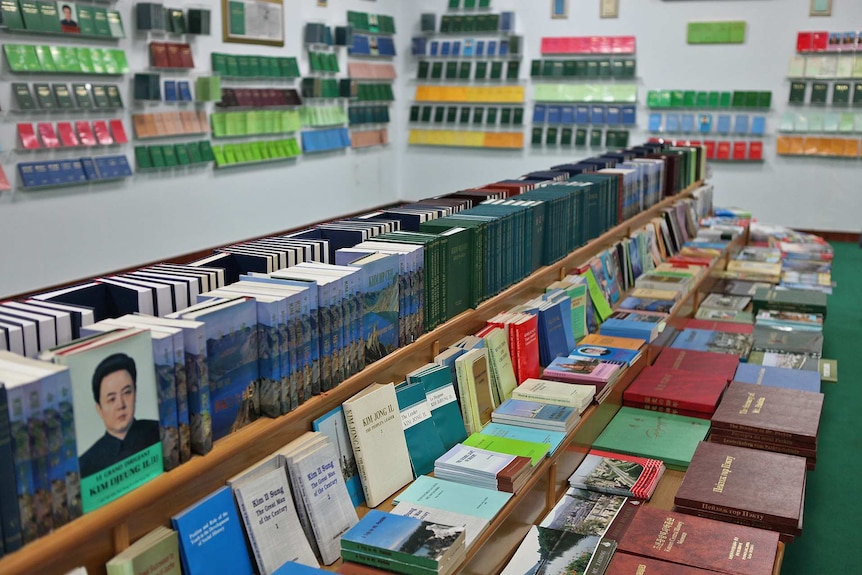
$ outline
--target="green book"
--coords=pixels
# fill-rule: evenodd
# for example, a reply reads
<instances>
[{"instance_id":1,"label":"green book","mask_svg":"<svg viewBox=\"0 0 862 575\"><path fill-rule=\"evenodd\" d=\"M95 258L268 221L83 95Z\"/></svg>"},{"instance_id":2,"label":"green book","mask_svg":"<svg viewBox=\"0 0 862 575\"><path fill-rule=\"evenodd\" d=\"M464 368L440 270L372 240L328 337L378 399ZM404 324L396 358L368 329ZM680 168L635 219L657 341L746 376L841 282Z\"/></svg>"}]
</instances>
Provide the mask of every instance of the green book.
<instances>
[{"instance_id":1,"label":"green book","mask_svg":"<svg viewBox=\"0 0 862 575\"><path fill-rule=\"evenodd\" d=\"M746 91L745 94L745 107L750 108L757 108L759 105L759 92L753 91Z\"/></svg>"},{"instance_id":2,"label":"green book","mask_svg":"<svg viewBox=\"0 0 862 575\"><path fill-rule=\"evenodd\" d=\"M472 123L475 125L480 125L484 124L484 116L485 110L483 106L473 108L473 119Z\"/></svg>"},{"instance_id":3,"label":"green book","mask_svg":"<svg viewBox=\"0 0 862 575\"><path fill-rule=\"evenodd\" d=\"M200 150L200 142L190 142L186 144L187 153L189 157L191 164L203 163L203 161Z\"/></svg>"},{"instance_id":4,"label":"green book","mask_svg":"<svg viewBox=\"0 0 862 575\"><path fill-rule=\"evenodd\" d=\"M721 92L719 100L719 108L728 108L732 107L733 103L733 93L729 92Z\"/></svg>"},{"instance_id":5,"label":"green book","mask_svg":"<svg viewBox=\"0 0 862 575\"><path fill-rule=\"evenodd\" d=\"M695 418L623 406L593 443L594 449L662 460L669 469L683 471L687 469L698 443L704 441L710 429L710 420Z\"/></svg>"},{"instance_id":6,"label":"green book","mask_svg":"<svg viewBox=\"0 0 862 575\"><path fill-rule=\"evenodd\" d=\"M500 113L500 124L507 126L511 124L512 118L512 108L501 108Z\"/></svg>"},{"instance_id":7,"label":"green book","mask_svg":"<svg viewBox=\"0 0 862 575\"><path fill-rule=\"evenodd\" d=\"M551 444L547 443L537 443L493 435L487 435L480 433L474 433L461 443L464 445L504 454L527 457L531 459L532 465L535 466L545 458L551 448Z\"/></svg>"},{"instance_id":8,"label":"green book","mask_svg":"<svg viewBox=\"0 0 862 575\"><path fill-rule=\"evenodd\" d=\"M487 111L485 124L491 126L496 126L497 120L498 108L494 107L487 107Z\"/></svg>"},{"instance_id":9,"label":"green book","mask_svg":"<svg viewBox=\"0 0 862 575\"><path fill-rule=\"evenodd\" d=\"M226 75L230 77L239 77L240 75L239 58L234 55L225 55L226 70L227 69ZM309 57L311 58L311 53L309 53Z\"/></svg>"},{"instance_id":10,"label":"green book","mask_svg":"<svg viewBox=\"0 0 862 575\"><path fill-rule=\"evenodd\" d=\"M779 311L790 311L804 313L821 313L826 319L827 297L824 293L806 290L779 290L772 288L758 288L753 297L753 311L755 315L762 309L769 309Z\"/></svg>"},{"instance_id":11,"label":"green book","mask_svg":"<svg viewBox=\"0 0 862 575\"><path fill-rule=\"evenodd\" d=\"M676 108L679 107L683 107L685 100L684 91L678 90L673 90L670 94L670 107Z\"/></svg>"},{"instance_id":12,"label":"green book","mask_svg":"<svg viewBox=\"0 0 862 575\"><path fill-rule=\"evenodd\" d=\"M810 99L810 104L825 105L828 100L829 84L825 82L813 82Z\"/></svg>"},{"instance_id":13,"label":"green book","mask_svg":"<svg viewBox=\"0 0 862 575\"><path fill-rule=\"evenodd\" d=\"M155 145L153 146L148 146L151 162L151 166L156 168L160 168L165 167L165 160L162 148L162 146Z\"/></svg>"},{"instance_id":14,"label":"green book","mask_svg":"<svg viewBox=\"0 0 862 575\"><path fill-rule=\"evenodd\" d=\"M187 145L185 144L175 144L175 154L177 161L179 165L188 165L191 163L191 159L189 155Z\"/></svg>"},{"instance_id":15,"label":"green book","mask_svg":"<svg viewBox=\"0 0 862 575\"><path fill-rule=\"evenodd\" d=\"M431 79L441 79L443 72L443 62L436 61L432 63L431 70Z\"/></svg>"},{"instance_id":16,"label":"green book","mask_svg":"<svg viewBox=\"0 0 862 575\"><path fill-rule=\"evenodd\" d=\"M590 78L595 78L599 76L599 62L596 60L586 60L586 70L585 77Z\"/></svg>"},{"instance_id":17,"label":"green book","mask_svg":"<svg viewBox=\"0 0 862 575\"><path fill-rule=\"evenodd\" d=\"M118 39L125 38L125 33L120 13L116 10L108 10L107 15L108 23L111 37Z\"/></svg>"},{"instance_id":18,"label":"green book","mask_svg":"<svg viewBox=\"0 0 862 575\"><path fill-rule=\"evenodd\" d=\"M56 2L49 0L40 0L38 4L40 16L40 29L44 32L59 33L63 32L61 25L61 19L59 15Z\"/></svg>"},{"instance_id":19,"label":"green book","mask_svg":"<svg viewBox=\"0 0 862 575\"><path fill-rule=\"evenodd\" d=\"M148 146L135 146L134 151L135 158L137 163L138 169L149 169L153 167L153 164Z\"/></svg>"},{"instance_id":20,"label":"green book","mask_svg":"<svg viewBox=\"0 0 862 575\"><path fill-rule=\"evenodd\" d=\"M683 107L690 108L694 108L697 104L697 92L689 90L683 93Z\"/></svg>"},{"instance_id":21,"label":"green book","mask_svg":"<svg viewBox=\"0 0 862 575\"><path fill-rule=\"evenodd\" d=\"M589 135L589 145L592 147L602 147L602 141L603 133L601 129L591 129Z\"/></svg>"},{"instance_id":22,"label":"green book","mask_svg":"<svg viewBox=\"0 0 862 575\"><path fill-rule=\"evenodd\" d=\"M852 105L855 107L862 107L862 83L855 83L853 90Z\"/></svg>"},{"instance_id":23,"label":"green book","mask_svg":"<svg viewBox=\"0 0 862 575\"><path fill-rule=\"evenodd\" d=\"M513 110L513 124L519 126L523 124L523 116L524 112L523 108L518 107Z\"/></svg>"},{"instance_id":24,"label":"green book","mask_svg":"<svg viewBox=\"0 0 862 575\"><path fill-rule=\"evenodd\" d=\"M446 110L444 106L437 106L434 111L434 118L433 122L437 124L442 124L445 119L445 114Z\"/></svg>"},{"instance_id":25,"label":"green book","mask_svg":"<svg viewBox=\"0 0 862 575\"><path fill-rule=\"evenodd\" d=\"M457 72L458 65L458 61L448 61L445 65L445 79L456 79L458 75L458 70Z\"/></svg>"},{"instance_id":26,"label":"green book","mask_svg":"<svg viewBox=\"0 0 862 575\"><path fill-rule=\"evenodd\" d=\"M474 79L479 80L484 80L487 78L488 70L488 61L478 61L475 68L474 75Z\"/></svg>"},{"instance_id":27,"label":"green book","mask_svg":"<svg viewBox=\"0 0 862 575\"><path fill-rule=\"evenodd\" d=\"M419 120L423 123L428 123L431 121L433 110L433 106L428 105L428 106L422 106L421 120Z\"/></svg>"},{"instance_id":28,"label":"green book","mask_svg":"<svg viewBox=\"0 0 862 575\"><path fill-rule=\"evenodd\" d=\"M112 36L106 8L100 7L93 7L93 16L95 33L97 36L110 37Z\"/></svg>"},{"instance_id":29,"label":"green book","mask_svg":"<svg viewBox=\"0 0 862 575\"><path fill-rule=\"evenodd\" d=\"M469 124L471 115L471 108L466 106L465 106L460 109L459 124L464 125Z\"/></svg>"},{"instance_id":30,"label":"green book","mask_svg":"<svg viewBox=\"0 0 862 575\"><path fill-rule=\"evenodd\" d=\"M721 93L716 91L712 91L708 93L708 102L707 106L710 108L718 108L720 105Z\"/></svg>"},{"instance_id":31,"label":"green book","mask_svg":"<svg viewBox=\"0 0 862 575\"><path fill-rule=\"evenodd\" d=\"M573 60L567 60L562 63L562 77L572 78L577 76L577 61Z\"/></svg>"},{"instance_id":32,"label":"green book","mask_svg":"<svg viewBox=\"0 0 862 575\"><path fill-rule=\"evenodd\" d=\"M585 147L587 143L587 128L577 128L575 131L575 139L574 146Z\"/></svg>"},{"instance_id":33,"label":"green book","mask_svg":"<svg viewBox=\"0 0 862 575\"><path fill-rule=\"evenodd\" d=\"M789 97L789 103L794 104L804 104L806 100L807 83L800 81L791 82Z\"/></svg>"},{"instance_id":34,"label":"green book","mask_svg":"<svg viewBox=\"0 0 862 575\"><path fill-rule=\"evenodd\" d=\"M739 108L746 107L747 103L746 96L746 92L742 91L734 91L732 94L732 100L731 107L735 108Z\"/></svg>"},{"instance_id":35,"label":"green book","mask_svg":"<svg viewBox=\"0 0 862 575\"><path fill-rule=\"evenodd\" d=\"M573 129L565 127L561 129L561 137L560 142L561 146L571 146L573 141Z\"/></svg>"},{"instance_id":36,"label":"green book","mask_svg":"<svg viewBox=\"0 0 862 575\"><path fill-rule=\"evenodd\" d=\"M200 141L199 144L200 153L201 157L204 162L211 162L215 160L213 150L209 141Z\"/></svg>"},{"instance_id":37,"label":"green book","mask_svg":"<svg viewBox=\"0 0 862 575\"><path fill-rule=\"evenodd\" d=\"M169 17L168 21L170 21L171 31L176 34L185 34L187 31L185 16L183 10L171 8L169 11Z\"/></svg>"},{"instance_id":38,"label":"green book","mask_svg":"<svg viewBox=\"0 0 862 575\"><path fill-rule=\"evenodd\" d=\"M636 78L636 60L632 58L623 61L624 71L622 77L625 78Z\"/></svg>"},{"instance_id":39,"label":"green book","mask_svg":"<svg viewBox=\"0 0 862 575\"><path fill-rule=\"evenodd\" d=\"M851 84L843 82L838 82L833 85L832 100L832 105L843 106L848 106L850 101Z\"/></svg>"},{"instance_id":40,"label":"green book","mask_svg":"<svg viewBox=\"0 0 862 575\"><path fill-rule=\"evenodd\" d=\"M493 61L491 64L490 75L490 79L498 80L502 78L503 65L503 61Z\"/></svg>"},{"instance_id":41,"label":"green book","mask_svg":"<svg viewBox=\"0 0 862 575\"><path fill-rule=\"evenodd\" d=\"M548 146L552 146L556 147L558 144L559 130L556 126L551 126L546 129L545 135L545 144Z\"/></svg>"},{"instance_id":42,"label":"green book","mask_svg":"<svg viewBox=\"0 0 862 575\"><path fill-rule=\"evenodd\" d=\"M21 30L25 29L24 20L20 9L17 0L2 0L0 3L0 11L2 11L2 24L11 30Z\"/></svg>"},{"instance_id":43,"label":"green book","mask_svg":"<svg viewBox=\"0 0 862 575\"><path fill-rule=\"evenodd\" d=\"M772 106L771 105L772 91L763 91L758 93L757 102L757 108L768 109Z\"/></svg>"},{"instance_id":44,"label":"green book","mask_svg":"<svg viewBox=\"0 0 862 575\"><path fill-rule=\"evenodd\" d=\"M647 108L659 108L661 99L661 92L657 90L649 90L647 93Z\"/></svg>"},{"instance_id":45,"label":"green book","mask_svg":"<svg viewBox=\"0 0 862 575\"><path fill-rule=\"evenodd\" d=\"M89 85L85 83L72 83L72 91L75 101L76 107L83 110L92 109L94 106L91 98Z\"/></svg>"},{"instance_id":46,"label":"green book","mask_svg":"<svg viewBox=\"0 0 862 575\"><path fill-rule=\"evenodd\" d=\"M453 124L457 122L458 116L458 106L449 106L446 110L446 123Z\"/></svg>"},{"instance_id":47,"label":"green book","mask_svg":"<svg viewBox=\"0 0 862 575\"><path fill-rule=\"evenodd\" d=\"M705 91L698 91L696 94L696 107L701 108L707 108L709 105L709 93Z\"/></svg>"},{"instance_id":48,"label":"green book","mask_svg":"<svg viewBox=\"0 0 862 575\"><path fill-rule=\"evenodd\" d=\"M575 77L584 78L588 77L589 70L588 69L588 60L577 60L575 64Z\"/></svg>"},{"instance_id":49,"label":"green book","mask_svg":"<svg viewBox=\"0 0 862 575\"><path fill-rule=\"evenodd\" d=\"M54 93L51 89L50 85L46 83L34 83L33 87L39 107L41 110L55 110L59 107Z\"/></svg>"},{"instance_id":50,"label":"green book","mask_svg":"<svg viewBox=\"0 0 862 575\"><path fill-rule=\"evenodd\" d=\"M13 83L12 87L18 109L23 110L32 110L36 108L36 105L27 83Z\"/></svg>"},{"instance_id":51,"label":"green book","mask_svg":"<svg viewBox=\"0 0 862 575\"><path fill-rule=\"evenodd\" d=\"M539 59L533 59L531 63L530 73L531 77L539 77L543 76L543 61Z\"/></svg>"},{"instance_id":52,"label":"green book","mask_svg":"<svg viewBox=\"0 0 862 575\"><path fill-rule=\"evenodd\" d=\"M96 34L93 10L93 6L84 4L84 3L76 5L77 11L77 20L79 32L82 36L95 36Z\"/></svg>"},{"instance_id":53,"label":"green book","mask_svg":"<svg viewBox=\"0 0 862 575\"><path fill-rule=\"evenodd\" d=\"M459 65L458 74L458 78L464 80L469 80L471 75L472 69L472 62L468 61L462 61Z\"/></svg>"},{"instance_id":54,"label":"green book","mask_svg":"<svg viewBox=\"0 0 862 575\"><path fill-rule=\"evenodd\" d=\"M542 145L544 138L544 131L542 127L537 126L532 128L531 135L531 144L538 146Z\"/></svg>"},{"instance_id":55,"label":"green book","mask_svg":"<svg viewBox=\"0 0 862 575\"><path fill-rule=\"evenodd\" d=\"M162 154L164 158L164 163L165 167L175 167L178 165L178 161L175 149L173 145L161 145Z\"/></svg>"},{"instance_id":56,"label":"green book","mask_svg":"<svg viewBox=\"0 0 862 575\"><path fill-rule=\"evenodd\" d=\"M118 86L114 85L107 85L104 87L107 98L109 107L119 109L123 108L123 102L119 90Z\"/></svg>"},{"instance_id":57,"label":"green book","mask_svg":"<svg viewBox=\"0 0 862 575\"><path fill-rule=\"evenodd\" d=\"M92 94L95 108L102 109L111 107L109 101L106 88L104 85L92 85Z\"/></svg>"},{"instance_id":58,"label":"green book","mask_svg":"<svg viewBox=\"0 0 862 575\"><path fill-rule=\"evenodd\" d=\"M427 79L430 71L430 66L429 61L423 60L418 63L417 72L417 79Z\"/></svg>"},{"instance_id":59,"label":"green book","mask_svg":"<svg viewBox=\"0 0 862 575\"><path fill-rule=\"evenodd\" d=\"M412 105L410 109L409 122L414 123L419 122L420 116L421 107L417 105Z\"/></svg>"},{"instance_id":60,"label":"green book","mask_svg":"<svg viewBox=\"0 0 862 575\"><path fill-rule=\"evenodd\" d=\"M72 96L67 85L62 83L56 83L51 86L59 109L73 109L76 107L72 99Z\"/></svg>"},{"instance_id":61,"label":"green book","mask_svg":"<svg viewBox=\"0 0 862 575\"><path fill-rule=\"evenodd\" d=\"M520 60L511 60L507 62L506 71L506 79L511 80L515 80L519 79L520 71Z\"/></svg>"},{"instance_id":62,"label":"green book","mask_svg":"<svg viewBox=\"0 0 862 575\"><path fill-rule=\"evenodd\" d=\"M55 54L59 54L59 51L50 46L40 45L31 47L35 50L36 57L38 61L38 66L34 71L51 72L61 71L56 62Z\"/></svg>"},{"instance_id":63,"label":"green book","mask_svg":"<svg viewBox=\"0 0 862 575\"><path fill-rule=\"evenodd\" d=\"M25 28L32 31L42 31L41 16L38 2L35 0L19 0L18 5L20 9L20 12Z\"/></svg>"}]
</instances>

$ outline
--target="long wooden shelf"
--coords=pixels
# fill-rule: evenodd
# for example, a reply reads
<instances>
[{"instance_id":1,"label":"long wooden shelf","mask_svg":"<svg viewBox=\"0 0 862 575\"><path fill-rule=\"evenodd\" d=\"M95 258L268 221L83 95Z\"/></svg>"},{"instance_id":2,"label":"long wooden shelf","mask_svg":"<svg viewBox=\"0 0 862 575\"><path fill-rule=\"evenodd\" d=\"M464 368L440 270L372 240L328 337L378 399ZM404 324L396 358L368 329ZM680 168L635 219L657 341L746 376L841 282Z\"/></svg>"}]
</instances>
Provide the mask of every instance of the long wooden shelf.
<instances>
[{"instance_id":1,"label":"long wooden shelf","mask_svg":"<svg viewBox=\"0 0 862 575\"><path fill-rule=\"evenodd\" d=\"M91 575L105 574L105 562L158 525L169 526L170 517L223 485L227 479L309 430L311 422L374 382L401 381L405 374L431 361L438 352L466 335L476 333L494 315L543 292L546 286L651 220L664 209L686 196L702 184L698 182L676 195L668 197L649 209L612 228L552 265L541 268L525 279L478 306L461 314L346 380L332 390L313 398L289 414L273 419L261 419L217 442L207 456L198 456L100 509L85 515L0 560L0 572L4 575L63 574L83 564ZM556 457L542 465L525 489L508 504L482 536L484 540L508 539L518 532L512 525L523 519L536 518L556 499L561 473L555 468L562 459ZM573 433L573 445L589 446L620 407L621 399L611 397L601 406L591 408ZM463 573L471 573L474 565L482 565L486 560L485 545L472 545ZM566 456L567 468L578 465L571 456ZM534 508L534 499L543 501L542 509ZM476 572L489 573L487 566ZM621 394L624 385L614 392Z\"/></svg>"}]
</instances>

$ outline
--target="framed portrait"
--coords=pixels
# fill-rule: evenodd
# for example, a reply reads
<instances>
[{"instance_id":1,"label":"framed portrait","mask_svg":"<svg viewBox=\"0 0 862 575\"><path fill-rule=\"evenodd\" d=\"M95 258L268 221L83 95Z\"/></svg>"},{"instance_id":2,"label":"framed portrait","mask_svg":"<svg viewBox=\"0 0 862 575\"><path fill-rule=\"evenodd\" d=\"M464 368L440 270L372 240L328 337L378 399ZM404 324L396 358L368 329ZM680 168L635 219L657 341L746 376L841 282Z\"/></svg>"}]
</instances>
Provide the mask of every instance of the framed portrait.
<instances>
[{"instance_id":1,"label":"framed portrait","mask_svg":"<svg viewBox=\"0 0 862 575\"><path fill-rule=\"evenodd\" d=\"M810 5L810 16L831 16L832 8L832 0L811 0Z\"/></svg>"},{"instance_id":2,"label":"framed portrait","mask_svg":"<svg viewBox=\"0 0 862 575\"><path fill-rule=\"evenodd\" d=\"M284 30L284 11L283 0L222 0L222 14L223 42L257 44L275 46L284 46L285 39Z\"/></svg>"},{"instance_id":3,"label":"framed portrait","mask_svg":"<svg viewBox=\"0 0 862 575\"><path fill-rule=\"evenodd\" d=\"M568 0L551 0L551 19L568 19Z\"/></svg>"}]
</instances>

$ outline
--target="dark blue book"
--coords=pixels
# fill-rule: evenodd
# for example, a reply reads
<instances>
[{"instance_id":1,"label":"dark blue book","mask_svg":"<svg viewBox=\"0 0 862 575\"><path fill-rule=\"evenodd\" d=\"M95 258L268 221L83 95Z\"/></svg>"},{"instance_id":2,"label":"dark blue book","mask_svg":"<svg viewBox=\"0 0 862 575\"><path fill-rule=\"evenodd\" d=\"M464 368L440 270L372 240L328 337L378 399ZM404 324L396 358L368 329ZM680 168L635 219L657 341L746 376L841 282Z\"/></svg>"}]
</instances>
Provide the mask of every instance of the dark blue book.
<instances>
[{"instance_id":1,"label":"dark blue book","mask_svg":"<svg viewBox=\"0 0 862 575\"><path fill-rule=\"evenodd\" d=\"M177 89L179 97L179 101L185 101L189 102L193 100L189 81L177 81Z\"/></svg>"},{"instance_id":2,"label":"dark blue book","mask_svg":"<svg viewBox=\"0 0 862 575\"><path fill-rule=\"evenodd\" d=\"M575 123L575 106L562 106L561 111L561 115L560 122L565 125L570 125Z\"/></svg>"},{"instance_id":3,"label":"dark blue book","mask_svg":"<svg viewBox=\"0 0 862 575\"><path fill-rule=\"evenodd\" d=\"M184 575L208 575L214 573L229 573L233 575L253 575L254 571L243 531L230 488L223 487L171 518L172 527L178 532L180 556Z\"/></svg>"},{"instance_id":4,"label":"dark blue book","mask_svg":"<svg viewBox=\"0 0 862 575\"><path fill-rule=\"evenodd\" d=\"M475 49L475 56L478 57L483 57L485 54L485 41L483 40L479 40L476 42Z\"/></svg>"},{"instance_id":5,"label":"dark blue book","mask_svg":"<svg viewBox=\"0 0 862 575\"><path fill-rule=\"evenodd\" d=\"M425 56L427 52L427 39L422 36L416 36L411 39L411 54L414 56Z\"/></svg>"},{"instance_id":6,"label":"dark blue book","mask_svg":"<svg viewBox=\"0 0 862 575\"><path fill-rule=\"evenodd\" d=\"M561 107L559 106L553 105L548 107L547 118L547 122L550 124L559 124L561 121Z\"/></svg>"},{"instance_id":7,"label":"dark blue book","mask_svg":"<svg viewBox=\"0 0 862 575\"><path fill-rule=\"evenodd\" d=\"M380 55L385 56L396 56L396 50L393 38L391 37L382 36L376 38L378 46L378 51Z\"/></svg>"},{"instance_id":8,"label":"dark blue book","mask_svg":"<svg viewBox=\"0 0 862 575\"><path fill-rule=\"evenodd\" d=\"M84 174L88 181L94 181L100 179L100 177L96 169L95 164L93 158L80 158L80 160Z\"/></svg>"},{"instance_id":9,"label":"dark blue book","mask_svg":"<svg viewBox=\"0 0 862 575\"><path fill-rule=\"evenodd\" d=\"M21 528L18 501L15 460L13 453L13 439L11 433L11 427L7 394L5 386L0 383L0 521L3 543L3 549L7 554L22 548Z\"/></svg>"},{"instance_id":10,"label":"dark blue book","mask_svg":"<svg viewBox=\"0 0 862 575\"><path fill-rule=\"evenodd\" d=\"M590 123L595 124L604 124L606 120L605 117L606 110L604 106L590 106Z\"/></svg>"},{"instance_id":11,"label":"dark blue book","mask_svg":"<svg viewBox=\"0 0 862 575\"><path fill-rule=\"evenodd\" d=\"M632 105L626 105L621 107L621 118L620 123L624 125L636 125L636 106Z\"/></svg>"},{"instance_id":12,"label":"dark blue book","mask_svg":"<svg viewBox=\"0 0 862 575\"><path fill-rule=\"evenodd\" d=\"M332 572L323 569L307 566L293 561L289 561L272 573L272 575L326 575Z\"/></svg>"},{"instance_id":13,"label":"dark blue book","mask_svg":"<svg viewBox=\"0 0 862 575\"><path fill-rule=\"evenodd\" d=\"M590 106L586 105L578 105L575 109L575 124L590 124Z\"/></svg>"},{"instance_id":14,"label":"dark blue book","mask_svg":"<svg viewBox=\"0 0 862 575\"><path fill-rule=\"evenodd\" d=\"M536 104L534 108L533 119L533 123L545 123L547 118L547 106L543 104Z\"/></svg>"},{"instance_id":15,"label":"dark blue book","mask_svg":"<svg viewBox=\"0 0 862 575\"><path fill-rule=\"evenodd\" d=\"M608 106L606 113L606 123L609 125L617 125L621 123L621 111L619 106Z\"/></svg>"},{"instance_id":16,"label":"dark blue book","mask_svg":"<svg viewBox=\"0 0 862 575\"><path fill-rule=\"evenodd\" d=\"M440 42L438 41L432 41L430 44L430 55L433 56L437 56L439 53L440 45L439 47Z\"/></svg>"},{"instance_id":17,"label":"dark blue book","mask_svg":"<svg viewBox=\"0 0 862 575\"><path fill-rule=\"evenodd\" d=\"M497 41L493 40L489 40L488 43L487 52L487 56L492 57L497 55Z\"/></svg>"},{"instance_id":18,"label":"dark blue book","mask_svg":"<svg viewBox=\"0 0 862 575\"><path fill-rule=\"evenodd\" d=\"M575 346L575 342L571 329L571 299L565 296L545 303L538 311L538 333L539 337L540 365L545 366L550 364L555 358L567 356Z\"/></svg>"},{"instance_id":19,"label":"dark blue book","mask_svg":"<svg viewBox=\"0 0 862 575\"><path fill-rule=\"evenodd\" d=\"M821 379L819 371L813 371L767 366L750 363L740 363L735 373L734 380L746 383L806 391L821 392Z\"/></svg>"},{"instance_id":20,"label":"dark blue book","mask_svg":"<svg viewBox=\"0 0 862 575\"><path fill-rule=\"evenodd\" d=\"M168 102L174 102L178 101L178 97L177 82L174 80L165 80L164 85L164 100Z\"/></svg>"},{"instance_id":21,"label":"dark blue book","mask_svg":"<svg viewBox=\"0 0 862 575\"><path fill-rule=\"evenodd\" d=\"M460 56L461 54L461 42L459 41L453 41L452 44L451 55L454 56Z\"/></svg>"}]
</instances>

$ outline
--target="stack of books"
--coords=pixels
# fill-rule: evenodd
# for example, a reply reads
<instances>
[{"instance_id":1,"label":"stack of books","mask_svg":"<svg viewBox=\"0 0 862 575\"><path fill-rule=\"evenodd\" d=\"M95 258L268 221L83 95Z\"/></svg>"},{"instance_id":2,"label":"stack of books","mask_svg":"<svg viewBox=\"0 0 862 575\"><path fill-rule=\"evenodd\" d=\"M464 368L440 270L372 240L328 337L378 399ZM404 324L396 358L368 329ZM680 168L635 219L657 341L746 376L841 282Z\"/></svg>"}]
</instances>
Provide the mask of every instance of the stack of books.
<instances>
[{"instance_id":1,"label":"stack of books","mask_svg":"<svg viewBox=\"0 0 862 575\"><path fill-rule=\"evenodd\" d=\"M580 420L580 416L577 409L569 407L560 406L537 402L514 399L508 399L491 413L493 422L510 424L550 431L561 431L567 433L571 431Z\"/></svg>"},{"instance_id":2,"label":"stack of books","mask_svg":"<svg viewBox=\"0 0 862 575\"><path fill-rule=\"evenodd\" d=\"M813 392L821 392L821 376L817 370L809 370L793 369L785 367L773 367L750 362L746 363L740 363L734 376L733 380L739 382Z\"/></svg>"},{"instance_id":3,"label":"stack of books","mask_svg":"<svg viewBox=\"0 0 862 575\"><path fill-rule=\"evenodd\" d=\"M600 403L607 395L622 372L622 366L617 363L608 362L597 359L573 359L569 357L555 359L543 372L542 378L547 380L571 383L590 384L594 386L596 401Z\"/></svg>"},{"instance_id":4,"label":"stack of books","mask_svg":"<svg viewBox=\"0 0 862 575\"><path fill-rule=\"evenodd\" d=\"M437 459L434 464L434 473L435 477L486 489L517 493L526 482L531 471L532 461L530 457L511 455L470 446L460 443Z\"/></svg>"},{"instance_id":5,"label":"stack of books","mask_svg":"<svg viewBox=\"0 0 862 575\"><path fill-rule=\"evenodd\" d=\"M371 509L358 524L344 534L341 539L341 555L344 560L380 568L387 571L409 575L420 573L447 575L454 572L464 559L466 552L464 527L436 524L407 516L403 516Z\"/></svg>"},{"instance_id":6,"label":"stack of books","mask_svg":"<svg viewBox=\"0 0 862 575\"><path fill-rule=\"evenodd\" d=\"M801 535L806 477L806 459L801 457L707 442L699 444L674 499L675 509L681 512L717 520L778 532L783 540L788 542Z\"/></svg>"},{"instance_id":7,"label":"stack of books","mask_svg":"<svg viewBox=\"0 0 862 575\"><path fill-rule=\"evenodd\" d=\"M526 380L512 392L512 398L575 408L580 415L590 405L595 394L595 387L591 385L573 384L531 378Z\"/></svg>"},{"instance_id":8,"label":"stack of books","mask_svg":"<svg viewBox=\"0 0 862 575\"><path fill-rule=\"evenodd\" d=\"M569 479L569 486L576 488L646 500L651 498L666 468L660 460L595 450L591 450Z\"/></svg>"},{"instance_id":9,"label":"stack of books","mask_svg":"<svg viewBox=\"0 0 862 575\"><path fill-rule=\"evenodd\" d=\"M628 311L616 311L603 322L600 327L601 335L624 338L641 339L648 343L655 340L666 324L667 314L656 312L649 312L630 310Z\"/></svg>"},{"instance_id":10,"label":"stack of books","mask_svg":"<svg viewBox=\"0 0 862 575\"><path fill-rule=\"evenodd\" d=\"M678 334L671 346L672 348L717 353L731 354L743 359L747 358L751 352L753 344L753 336L746 333L734 333L726 331L687 328Z\"/></svg>"},{"instance_id":11,"label":"stack of books","mask_svg":"<svg viewBox=\"0 0 862 575\"><path fill-rule=\"evenodd\" d=\"M640 374L623 393L623 405L643 409L709 419L714 412L728 384L728 376L714 373L707 369L696 371L670 368L662 366L648 366ZM722 354L703 354L703 356L711 355L720 356Z\"/></svg>"},{"instance_id":12,"label":"stack of books","mask_svg":"<svg viewBox=\"0 0 862 575\"><path fill-rule=\"evenodd\" d=\"M712 419L712 429L709 441L726 445L733 445L794 455L806 458L808 469L814 469L816 462L817 439L824 397L822 393L739 382L735 382L730 385Z\"/></svg>"}]
</instances>

